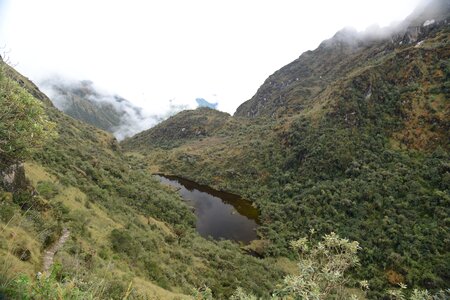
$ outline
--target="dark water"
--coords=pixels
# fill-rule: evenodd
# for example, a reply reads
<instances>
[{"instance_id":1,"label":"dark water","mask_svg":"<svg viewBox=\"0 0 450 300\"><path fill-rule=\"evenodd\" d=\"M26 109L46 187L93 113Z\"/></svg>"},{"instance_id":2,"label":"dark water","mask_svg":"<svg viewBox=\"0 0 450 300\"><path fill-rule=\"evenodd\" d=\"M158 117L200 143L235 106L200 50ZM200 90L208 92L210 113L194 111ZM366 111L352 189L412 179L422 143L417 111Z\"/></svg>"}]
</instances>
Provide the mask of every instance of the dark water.
<instances>
[{"instance_id":1,"label":"dark water","mask_svg":"<svg viewBox=\"0 0 450 300\"><path fill-rule=\"evenodd\" d=\"M257 238L256 231L259 222L257 209L253 207L249 201L243 199L237 195L218 191L207 186L201 185L191 181L173 176L159 175L154 175L163 183L175 187L179 190L180 195L195 209L195 214L197 218L196 228L200 235L204 237L210 236L215 239L227 239L247 243Z\"/></svg>"}]
</instances>

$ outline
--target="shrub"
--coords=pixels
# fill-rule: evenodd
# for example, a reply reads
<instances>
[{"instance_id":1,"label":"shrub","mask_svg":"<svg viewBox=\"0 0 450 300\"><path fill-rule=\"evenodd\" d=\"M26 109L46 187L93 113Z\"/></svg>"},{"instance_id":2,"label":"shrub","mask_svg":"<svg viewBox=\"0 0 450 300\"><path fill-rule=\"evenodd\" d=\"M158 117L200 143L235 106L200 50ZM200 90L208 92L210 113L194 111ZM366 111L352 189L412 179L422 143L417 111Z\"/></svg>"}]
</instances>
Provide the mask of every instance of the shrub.
<instances>
[{"instance_id":1,"label":"shrub","mask_svg":"<svg viewBox=\"0 0 450 300\"><path fill-rule=\"evenodd\" d=\"M333 232L324 236L322 241L315 244L311 243L307 238L302 238L291 243L292 248L298 252L299 258L298 267L299 275L289 275L285 277L284 281L281 285L275 292L275 296L297 299L327 299L331 297L341 299L350 298L346 290L346 286L349 281L346 272L359 263L357 252L360 248L359 244L355 241L351 242L349 240L341 238ZM367 282L362 282L361 287L368 288Z\"/></svg>"},{"instance_id":2,"label":"shrub","mask_svg":"<svg viewBox=\"0 0 450 300\"><path fill-rule=\"evenodd\" d=\"M37 190L41 196L47 199L50 199L54 197L58 194L60 189L59 188L57 185L52 182L48 181L41 181L37 183Z\"/></svg>"},{"instance_id":3,"label":"shrub","mask_svg":"<svg viewBox=\"0 0 450 300\"><path fill-rule=\"evenodd\" d=\"M131 236L126 230L113 229L110 235L110 239L112 246L113 250L118 253L124 253L133 258L135 258L140 254L141 247Z\"/></svg>"},{"instance_id":4,"label":"shrub","mask_svg":"<svg viewBox=\"0 0 450 300\"><path fill-rule=\"evenodd\" d=\"M3 62L0 62L0 105L1 109L0 118L0 165L6 166L15 161L21 160L29 155L32 149L36 148L42 145L47 137L51 134L54 124L49 121L43 109L43 104L19 86L18 84L7 77L5 72L7 67Z\"/></svg>"}]
</instances>

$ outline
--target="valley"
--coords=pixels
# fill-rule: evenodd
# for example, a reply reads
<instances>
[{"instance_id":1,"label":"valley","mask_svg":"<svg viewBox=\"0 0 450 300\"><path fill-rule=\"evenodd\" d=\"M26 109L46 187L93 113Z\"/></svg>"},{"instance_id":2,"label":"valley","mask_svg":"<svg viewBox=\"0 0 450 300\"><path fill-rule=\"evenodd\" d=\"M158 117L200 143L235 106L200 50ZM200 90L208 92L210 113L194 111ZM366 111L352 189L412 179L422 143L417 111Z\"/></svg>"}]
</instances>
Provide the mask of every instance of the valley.
<instances>
[{"instance_id":1,"label":"valley","mask_svg":"<svg viewBox=\"0 0 450 300\"><path fill-rule=\"evenodd\" d=\"M206 107L181 111L151 128L119 141L110 132L119 124L126 124L116 106L101 106L89 99L95 92L86 81L84 87L67 91L59 84L59 94L71 103L69 113L57 108L39 88L9 65L0 60L0 286L0 299L322 299L445 299L449 297L450 243L450 7L447 0L432 0L433 9L415 12L401 24L375 36L344 29L269 76L251 99L242 103L233 115ZM91 95L83 99L83 91Z\"/></svg>"}]
</instances>

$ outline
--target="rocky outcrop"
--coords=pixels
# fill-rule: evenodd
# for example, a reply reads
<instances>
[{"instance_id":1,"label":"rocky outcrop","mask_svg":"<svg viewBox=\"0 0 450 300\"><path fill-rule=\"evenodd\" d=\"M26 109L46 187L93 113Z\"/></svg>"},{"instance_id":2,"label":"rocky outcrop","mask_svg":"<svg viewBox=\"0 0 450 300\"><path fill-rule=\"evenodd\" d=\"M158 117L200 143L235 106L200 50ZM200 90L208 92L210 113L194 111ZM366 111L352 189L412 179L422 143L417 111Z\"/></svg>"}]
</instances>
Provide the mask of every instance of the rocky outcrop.
<instances>
[{"instance_id":1,"label":"rocky outcrop","mask_svg":"<svg viewBox=\"0 0 450 300\"><path fill-rule=\"evenodd\" d=\"M331 104L335 97L330 94L330 87L339 85L346 77L355 75L355 70L362 70L370 66L374 66L386 61L397 52L420 43L434 34L447 28L450 21L449 0L433 0L430 5L415 12L409 19L397 26L389 28L373 28L362 34L351 29L342 29L331 38L321 43L317 49L303 53L300 57L271 75L261 86L253 97L239 106L235 113L235 116L250 118L264 116L276 118L296 114L303 111Z\"/></svg>"},{"instance_id":2,"label":"rocky outcrop","mask_svg":"<svg viewBox=\"0 0 450 300\"><path fill-rule=\"evenodd\" d=\"M15 163L6 168L0 172L0 181L4 189L9 192L13 193L27 188L27 181L25 175L25 171L24 167L22 163Z\"/></svg>"}]
</instances>

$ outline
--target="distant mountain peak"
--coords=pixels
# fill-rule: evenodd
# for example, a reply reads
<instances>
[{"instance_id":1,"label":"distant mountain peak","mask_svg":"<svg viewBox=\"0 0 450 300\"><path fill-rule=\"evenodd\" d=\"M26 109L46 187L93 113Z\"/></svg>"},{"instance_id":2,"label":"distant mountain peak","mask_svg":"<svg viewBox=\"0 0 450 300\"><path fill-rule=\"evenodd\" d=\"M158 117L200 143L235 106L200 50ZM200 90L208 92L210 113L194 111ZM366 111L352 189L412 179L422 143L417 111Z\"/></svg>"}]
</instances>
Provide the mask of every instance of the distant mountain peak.
<instances>
[{"instance_id":1,"label":"distant mountain peak","mask_svg":"<svg viewBox=\"0 0 450 300\"><path fill-rule=\"evenodd\" d=\"M206 100L203 98L196 98L196 101L198 105L198 107L207 107L213 109L217 109L218 103L211 103Z\"/></svg>"},{"instance_id":2,"label":"distant mountain peak","mask_svg":"<svg viewBox=\"0 0 450 300\"><path fill-rule=\"evenodd\" d=\"M148 128L156 122L149 124L149 120L144 116L141 108L135 106L127 100L117 95L100 92L95 87L93 82L89 80L71 81L56 77L45 80L41 84L47 91L56 107L72 117L80 120L97 127L115 134L118 139L122 139L126 137Z\"/></svg>"},{"instance_id":3,"label":"distant mountain peak","mask_svg":"<svg viewBox=\"0 0 450 300\"><path fill-rule=\"evenodd\" d=\"M421 3L412 13L412 14L405 19L405 24L408 26L422 26L426 25L426 22L431 20L438 21L442 21L448 19L450 16L450 0L432 0L426 1Z\"/></svg>"},{"instance_id":4,"label":"distant mountain peak","mask_svg":"<svg viewBox=\"0 0 450 300\"><path fill-rule=\"evenodd\" d=\"M358 32L352 28L345 28L339 31L331 38L322 42L317 49L303 53L299 58L277 71L268 78L252 98L239 106L235 113L236 116L247 117L269 116L274 118L311 110L318 112L317 108L322 106L336 97L336 91L332 96L332 86L344 84L344 80L349 77L355 76L362 71L384 62L388 63L389 59L399 51L409 47L414 47L419 42L448 27L449 22L450 0L433 0L419 7L404 21L394 26L382 28L374 26L363 32Z\"/></svg>"}]
</instances>

